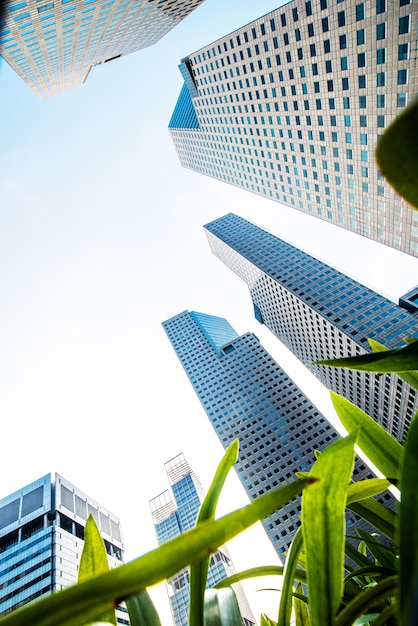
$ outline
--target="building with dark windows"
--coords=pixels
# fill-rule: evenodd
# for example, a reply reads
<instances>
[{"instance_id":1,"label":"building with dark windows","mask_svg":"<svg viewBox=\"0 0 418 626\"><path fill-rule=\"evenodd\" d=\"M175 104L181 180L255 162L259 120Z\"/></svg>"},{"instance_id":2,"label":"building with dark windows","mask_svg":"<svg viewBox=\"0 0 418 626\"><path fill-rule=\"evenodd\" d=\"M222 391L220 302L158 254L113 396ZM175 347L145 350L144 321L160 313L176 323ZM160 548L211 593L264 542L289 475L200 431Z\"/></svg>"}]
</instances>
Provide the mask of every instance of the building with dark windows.
<instances>
[{"instance_id":1,"label":"building with dark windows","mask_svg":"<svg viewBox=\"0 0 418 626\"><path fill-rule=\"evenodd\" d=\"M111 568L123 563L124 547L120 520L106 509L58 474L48 474L0 500L0 615L4 615L28 603L74 584L77 580L79 563L84 543L84 529L88 515L93 516L104 540ZM129 624L126 607L117 607L117 622L120 626Z\"/></svg>"},{"instance_id":2,"label":"building with dark windows","mask_svg":"<svg viewBox=\"0 0 418 626\"><path fill-rule=\"evenodd\" d=\"M212 252L248 284L256 319L267 326L305 365L320 360L371 352L367 338L372 338L392 349L404 345L402 338L418 336L418 309L416 305L417 289L413 290L400 299L399 306L317 259L242 218L231 213L206 225L205 230ZM309 366L326 387L346 397L370 415L396 438L403 440L411 419L418 407L417 393L410 385L394 375L379 375L321 366Z\"/></svg>"},{"instance_id":3,"label":"building with dark windows","mask_svg":"<svg viewBox=\"0 0 418 626\"><path fill-rule=\"evenodd\" d=\"M182 453L165 463L165 467L170 484L170 488L151 500L150 505L157 538L160 545L194 527L203 497L203 490L197 478ZM186 568L167 581L170 604L175 626L187 626L189 609L189 573ZM225 578L235 573L229 554L224 545L215 553L211 557L208 575L207 586L212 587ZM239 583L234 588L240 608L244 626L255 626L255 621L242 587Z\"/></svg>"},{"instance_id":4,"label":"building with dark windows","mask_svg":"<svg viewBox=\"0 0 418 626\"><path fill-rule=\"evenodd\" d=\"M375 166L374 153L378 139L388 125L412 99L417 91L417 6L413 0L293 0L275 10L205 46L183 59L180 66L185 85L169 127L178 156L183 166L289 206L413 255L418 255L418 215L385 182Z\"/></svg>"},{"instance_id":5,"label":"building with dark windows","mask_svg":"<svg viewBox=\"0 0 418 626\"><path fill-rule=\"evenodd\" d=\"M125 0L10 0L6 5L0 31L0 54L39 97L47 98L82 84L86 81L92 68L154 44L192 12L204 0L173 0L168 2Z\"/></svg>"},{"instance_id":6,"label":"building with dark windows","mask_svg":"<svg viewBox=\"0 0 418 626\"><path fill-rule=\"evenodd\" d=\"M308 471L314 461L314 450L323 450L339 436L335 430L261 345L256 336L250 332L239 336L225 319L200 313L184 311L163 323L164 329L218 437L225 448L237 437L240 441L240 452L236 468L241 481L251 499L263 494L275 487L293 480L297 471ZM282 562L298 525L300 509L299 501L292 501L262 522L264 527ZM370 473L361 462L357 460L353 474L359 479L368 477ZM353 518L348 518L348 524L354 524Z\"/></svg>"}]
</instances>

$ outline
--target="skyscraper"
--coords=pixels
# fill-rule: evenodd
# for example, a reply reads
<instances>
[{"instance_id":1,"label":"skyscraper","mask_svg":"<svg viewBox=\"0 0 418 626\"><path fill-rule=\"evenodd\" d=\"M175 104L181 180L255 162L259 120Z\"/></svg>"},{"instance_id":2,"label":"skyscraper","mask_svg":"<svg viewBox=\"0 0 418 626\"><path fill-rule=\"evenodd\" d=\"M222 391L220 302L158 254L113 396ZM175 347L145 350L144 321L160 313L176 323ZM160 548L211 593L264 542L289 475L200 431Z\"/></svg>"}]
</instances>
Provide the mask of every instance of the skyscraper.
<instances>
[{"instance_id":1,"label":"skyscraper","mask_svg":"<svg viewBox=\"0 0 418 626\"><path fill-rule=\"evenodd\" d=\"M185 167L248 190L414 255L418 255L418 216L383 180L374 163L374 152L379 137L385 128L414 96L417 90L416 21L416 4L410 0L347 0L343 3L326 0L294 0L185 57L180 66L185 82L169 127L181 164Z\"/></svg>"},{"instance_id":2,"label":"skyscraper","mask_svg":"<svg viewBox=\"0 0 418 626\"><path fill-rule=\"evenodd\" d=\"M154 44L197 7L203 0L140 1L129 0L9 0L0 29L0 54L39 97L47 98L84 83L92 67L105 63Z\"/></svg>"},{"instance_id":3,"label":"skyscraper","mask_svg":"<svg viewBox=\"0 0 418 626\"><path fill-rule=\"evenodd\" d=\"M0 550L2 567L0 573L0 615L4 615L36 599L67 587L77 581L79 562L84 543L84 528L88 515L92 514L104 540L111 568L123 562L124 547L120 521L117 517L58 474L48 474L0 500ZM125 607L117 607L118 625L129 624Z\"/></svg>"},{"instance_id":4,"label":"skyscraper","mask_svg":"<svg viewBox=\"0 0 418 626\"><path fill-rule=\"evenodd\" d=\"M197 478L182 453L165 463L165 468L170 482L171 492L167 490L151 500L150 505L158 541L160 545L194 527L196 522L201 502L203 498L203 490ZM176 626L187 626L189 609L189 570L183 570L167 582L171 607L174 620ZM224 545L211 557L208 575L207 586L211 587L235 572L227 550ZM234 588L239 603L244 626L251 626L256 624L241 585L237 584Z\"/></svg>"},{"instance_id":5,"label":"skyscraper","mask_svg":"<svg viewBox=\"0 0 418 626\"><path fill-rule=\"evenodd\" d=\"M399 306L324 263L242 218L231 213L206 225L205 230L212 252L248 284L256 319L267 326L305 365L314 361L371 352L367 338L374 338L390 348L403 346L402 337L418 336L418 323L417 288L401 298ZM327 387L344 396L368 413L394 436L402 440L412 417L418 406L417 392L395 375L379 375L321 366L311 366L312 371Z\"/></svg>"},{"instance_id":6,"label":"skyscraper","mask_svg":"<svg viewBox=\"0 0 418 626\"><path fill-rule=\"evenodd\" d=\"M240 441L240 453L236 467L238 475L250 498L254 498L281 484L291 481L297 471L307 471L314 460L314 450L324 450L338 435L335 430L260 344L256 336L250 332L239 336L225 319L200 313L184 311L163 323L164 329L218 437L225 448L237 437ZM262 522L279 556L282 560L300 523L298 502L292 501ZM370 474L361 462L357 461L354 472L359 479Z\"/></svg>"}]
</instances>

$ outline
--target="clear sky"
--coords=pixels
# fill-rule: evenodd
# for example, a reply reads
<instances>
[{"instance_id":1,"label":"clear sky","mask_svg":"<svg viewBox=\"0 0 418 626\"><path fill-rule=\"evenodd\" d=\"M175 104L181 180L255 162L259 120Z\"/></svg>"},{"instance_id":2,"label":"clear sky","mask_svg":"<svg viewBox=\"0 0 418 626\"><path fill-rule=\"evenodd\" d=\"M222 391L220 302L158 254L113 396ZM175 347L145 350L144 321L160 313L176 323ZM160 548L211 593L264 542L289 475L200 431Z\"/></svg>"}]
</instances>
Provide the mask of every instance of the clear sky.
<instances>
[{"instance_id":1,"label":"clear sky","mask_svg":"<svg viewBox=\"0 0 418 626\"><path fill-rule=\"evenodd\" d=\"M84 86L43 102L3 63L0 70L0 403L2 441L0 498L48 472L56 470L122 518L128 559L152 549L156 543L147 501L168 487L163 463L182 451L206 488L223 451L161 327L162 321L186 309L225 316L238 333L254 331L271 354L293 373L295 365L275 338L255 321L246 286L210 253L201 225L231 211L252 220L394 299L417 283L418 261L273 202L181 168L166 128L183 81L177 67L179 59L277 6L272 0L208 0L155 46L94 69ZM254 554L230 551L239 568L254 564L256 558L275 559L269 543L261 531L241 545L255 545ZM232 480L221 506L223 513L245 503L247 498L236 479ZM298 381L302 389L314 389L305 373ZM315 396L321 408L329 404L321 389Z\"/></svg>"}]
</instances>

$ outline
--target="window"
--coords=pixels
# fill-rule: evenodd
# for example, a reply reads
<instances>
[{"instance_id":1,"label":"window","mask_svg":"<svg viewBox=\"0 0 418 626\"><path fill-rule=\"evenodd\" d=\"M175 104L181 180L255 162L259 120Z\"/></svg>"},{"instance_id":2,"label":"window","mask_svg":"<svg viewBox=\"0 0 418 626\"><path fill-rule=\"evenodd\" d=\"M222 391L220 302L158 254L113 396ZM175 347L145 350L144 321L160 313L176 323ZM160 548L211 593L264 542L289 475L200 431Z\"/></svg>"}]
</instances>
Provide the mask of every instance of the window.
<instances>
[{"instance_id":1,"label":"window","mask_svg":"<svg viewBox=\"0 0 418 626\"><path fill-rule=\"evenodd\" d=\"M298 60L302 60L303 58L303 50L302 48L298 48L297 51Z\"/></svg>"},{"instance_id":2,"label":"window","mask_svg":"<svg viewBox=\"0 0 418 626\"><path fill-rule=\"evenodd\" d=\"M312 15L312 4L311 0L307 1L309 2L305 2L305 6L306 16L308 17Z\"/></svg>"},{"instance_id":3,"label":"window","mask_svg":"<svg viewBox=\"0 0 418 626\"><path fill-rule=\"evenodd\" d=\"M399 85L404 85L408 83L408 70L406 69L401 69L403 70L398 70L397 83Z\"/></svg>"},{"instance_id":4,"label":"window","mask_svg":"<svg viewBox=\"0 0 418 626\"><path fill-rule=\"evenodd\" d=\"M345 26L346 22L345 15L345 11L340 11L342 12L338 12L337 16L338 20L338 26L341 27Z\"/></svg>"},{"instance_id":5,"label":"window","mask_svg":"<svg viewBox=\"0 0 418 626\"><path fill-rule=\"evenodd\" d=\"M350 98L348 97L344 97L343 100L343 108L346 109L350 109Z\"/></svg>"},{"instance_id":6,"label":"window","mask_svg":"<svg viewBox=\"0 0 418 626\"><path fill-rule=\"evenodd\" d=\"M311 24L308 24L308 37L313 37L314 35L314 27L313 23L309 23Z\"/></svg>"},{"instance_id":7,"label":"window","mask_svg":"<svg viewBox=\"0 0 418 626\"><path fill-rule=\"evenodd\" d=\"M289 45L289 37L288 33L284 33L283 36L284 43L285 45Z\"/></svg>"},{"instance_id":8,"label":"window","mask_svg":"<svg viewBox=\"0 0 418 626\"><path fill-rule=\"evenodd\" d=\"M296 41L300 41L301 39L301 33L299 28L296 28L295 31L295 37Z\"/></svg>"},{"instance_id":9,"label":"window","mask_svg":"<svg viewBox=\"0 0 418 626\"><path fill-rule=\"evenodd\" d=\"M346 49L347 47L347 35L345 34L339 37L340 50Z\"/></svg>"},{"instance_id":10,"label":"window","mask_svg":"<svg viewBox=\"0 0 418 626\"><path fill-rule=\"evenodd\" d=\"M379 94L375 97L377 98L377 108L384 108L385 106L385 94Z\"/></svg>"},{"instance_id":11,"label":"window","mask_svg":"<svg viewBox=\"0 0 418 626\"><path fill-rule=\"evenodd\" d=\"M331 110L335 110L335 100L334 98L330 98L328 102L329 102L329 109ZM335 116L331 116L331 125L336 125L336 123L333 124L332 122L332 118L336 119L335 118ZM334 81L329 81L332 82Z\"/></svg>"},{"instance_id":12,"label":"window","mask_svg":"<svg viewBox=\"0 0 418 626\"><path fill-rule=\"evenodd\" d=\"M386 0L376 0L376 14L380 14L386 11Z\"/></svg>"},{"instance_id":13,"label":"window","mask_svg":"<svg viewBox=\"0 0 418 626\"><path fill-rule=\"evenodd\" d=\"M312 73L314 76L318 75L318 67L317 63L313 63L312 66Z\"/></svg>"},{"instance_id":14,"label":"window","mask_svg":"<svg viewBox=\"0 0 418 626\"><path fill-rule=\"evenodd\" d=\"M314 82L314 92L316 93L320 93L320 83L318 82Z\"/></svg>"},{"instance_id":15,"label":"window","mask_svg":"<svg viewBox=\"0 0 418 626\"><path fill-rule=\"evenodd\" d=\"M286 20L286 16L285 14L281 14L280 18L281 20L281 24L284 28L285 27L287 23Z\"/></svg>"},{"instance_id":16,"label":"window","mask_svg":"<svg viewBox=\"0 0 418 626\"><path fill-rule=\"evenodd\" d=\"M329 32L329 18L327 17L322 19L322 32L324 33Z\"/></svg>"},{"instance_id":17,"label":"window","mask_svg":"<svg viewBox=\"0 0 418 626\"><path fill-rule=\"evenodd\" d=\"M386 84L386 73L384 72L380 72L376 74L377 78L377 87L384 87Z\"/></svg>"},{"instance_id":18,"label":"window","mask_svg":"<svg viewBox=\"0 0 418 626\"><path fill-rule=\"evenodd\" d=\"M342 78L342 89L344 90L348 90L349 88L349 80L347 76L346 78Z\"/></svg>"},{"instance_id":19,"label":"window","mask_svg":"<svg viewBox=\"0 0 418 626\"><path fill-rule=\"evenodd\" d=\"M324 10L328 8L328 4L327 0L320 0L320 6L321 10Z\"/></svg>"},{"instance_id":20,"label":"window","mask_svg":"<svg viewBox=\"0 0 418 626\"><path fill-rule=\"evenodd\" d=\"M367 128L367 116L365 115L360 115L360 127L365 128Z\"/></svg>"},{"instance_id":21,"label":"window","mask_svg":"<svg viewBox=\"0 0 418 626\"><path fill-rule=\"evenodd\" d=\"M291 53L292 52L288 51L286 53L286 59L288 63L291 63L292 62Z\"/></svg>"},{"instance_id":22,"label":"window","mask_svg":"<svg viewBox=\"0 0 418 626\"><path fill-rule=\"evenodd\" d=\"M315 44L311 44L310 47L310 55L311 57L315 57L316 55L316 48Z\"/></svg>"},{"instance_id":23,"label":"window","mask_svg":"<svg viewBox=\"0 0 418 626\"><path fill-rule=\"evenodd\" d=\"M348 57L341 57L341 70L348 70Z\"/></svg>"},{"instance_id":24,"label":"window","mask_svg":"<svg viewBox=\"0 0 418 626\"><path fill-rule=\"evenodd\" d=\"M407 94L405 93L398 93L397 96L397 107L405 107L407 104Z\"/></svg>"},{"instance_id":25,"label":"window","mask_svg":"<svg viewBox=\"0 0 418 626\"><path fill-rule=\"evenodd\" d=\"M365 33L364 29L359 29L361 30L357 30L357 45L363 45L365 42Z\"/></svg>"},{"instance_id":26,"label":"window","mask_svg":"<svg viewBox=\"0 0 418 626\"><path fill-rule=\"evenodd\" d=\"M345 117L344 115L344 126L347 127L351 127L351 117L350 115L346 115Z\"/></svg>"},{"instance_id":27,"label":"window","mask_svg":"<svg viewBox=\"0 0 418 626\"><path fill-rule=\"evenodd\" d=\"M333 80L327 80L327 91L330 92L334 91L334 87Z\"/></svg>"},{"instance_id":28,"label":"window","mask_svg":"<svg viewBox=\"0 0 418 626\"><path fill-rule=\"evenodd\" d=\"M364 19L365 15L364 7L364 3L363 3L356 5L356 21L360 21Z\"/></svg>"},{"instance_id":29,"label":"window","mask_svg":"<svg viewBox=\"0 0 418 626\"><path fill-rule=\"evenodd\" d=\"M376 29L376 40L381 40L386 38L386 22L382 22L384 23L377 24Z\"/></svg>"},{"instance_id":30,"label":"window","mask_svg":"<svg viewBox=\"0 0 418 626\"><path fill-rule=\"evenodd\" d=\"M356 56L358 56L358 68L365 67L366 65L366 55L363 51L363 53L360 53Z\"/></svg>"},{"instance_id":31,"label":"window","mask_svg":"<svg viewBox=\"0 0 418 626\"><path fill-rule=\"evenodd\" d=\"M377 64L382 64L386 63L386 48L380 48L382 49L377 49Z\"/></svg>"},{"instance_id":32,"label":"window","mask_svg":"<svg viewBox=\"0 0 418 626\"><path fill-rule=\"evenodd\" d=\"M323 43L324 45L324 53L326 54L331 52L330 40L328 38L326 41L325 39Z\"/></svg>"},{"instance_id":33,"label":"window","mask_svg":"<svg viewBox=\"0 0 418 626\"><path fill-rule=\"evenodd\" d=\"M325 64L326 72L327 73L331 73L332 71L332 64L331 60L327 60Z\"/></svg>"},{"instance_id":34,"label":"window","mask_svg":"<svg viewBox=\"0 0 418 626\"><path fill-rule=\"evenodd\" d=\"M409 56L409 46L408 42L403 44L399 44L398 49L398 59L399 61L404 60L408 60Z\"/></svg>"},{"instance_id":35,"label":"window","mask_svg":"<svg viewBox=\"0 0 418 626\"><path fill-rule=\"evenodd\" d=\"M380 128L385 128L385 115L378 115L377 118L377 127Z\"/></svg>"},{"instance_id":36,"label":"window","mask_svg":"<svg viewBox=\"0 0 418 626\"><path fill-rule=\"evenodd\" d=\"M360 141L361 145L367 145L368 143L368 138L367 134L361 133L360 136Z\"/></svg>"},{"instance_id":37,"label":"window","mask_svg":"<svg viewBox=\"0 0 418 626\"><path fill-rule=\"evenodd\" d=\"M276 31L276 25L274 17L273 19L270 19L270 23L271 31Z\"/></svg>"},{"instance_id":38,"label":"window","mask_svg":"<svg viewBox=\"0 0 418 626\"><path fill-rule=\"evenodd\" d=\"M367 108L367 97L365 96L359 96L359 107L360 109L364 109Z\"/></svg>"},{"instance_id":39,"label":"window","mask_svg":"<svg viewBox=\"0 0 418 626\"><path fill-rule=\"evenodd\" d=\"M359 89L363 89L367 87L366 75L359 75L358 78L358 83Z\"/></svg>"},{"instance_id":40,"label":"window","mask_svg":"<svg viewBox=\"0 0 418 626\"><path fill-rule=\"evenodd\" d=\"M399 35L409 33L410 25L410 17L411 16L408 15L401 17L399 19Z\"/></svg>"},{"instance_id":41,"label":"window","mask_svg":"<svg viewBox=\"0 0 418 626\"><path fill-rule=\"evenodd\" d=\"M299 20L298 12L298 8L294 8L293 7L292 12L293 21L296 22Z\"/></svg>"}]
</instances>

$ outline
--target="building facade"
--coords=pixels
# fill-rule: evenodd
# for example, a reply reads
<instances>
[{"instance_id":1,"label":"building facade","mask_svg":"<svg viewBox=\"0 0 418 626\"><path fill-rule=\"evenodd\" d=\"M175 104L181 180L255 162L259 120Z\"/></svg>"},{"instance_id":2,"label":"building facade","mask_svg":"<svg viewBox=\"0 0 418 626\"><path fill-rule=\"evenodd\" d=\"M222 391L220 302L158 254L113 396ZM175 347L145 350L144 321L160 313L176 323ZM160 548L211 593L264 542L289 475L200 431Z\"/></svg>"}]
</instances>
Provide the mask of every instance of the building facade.
<instances>
[{"instance_id":1,"label":"building facade","mask_svg":"<svg viewBox=\"0 0 418 626\"><path fill-rule=\"evenodd\" d=\"M373 160L379 135L417 93L417 26L418 4L412 0L343 0L294 0L191 54L182 61L180 68L186 81L169 126L170 132L181 164L185 167L253 192L414 255L418 255L418 216L384 181Z\"/></svg>"},{"instance_id":2,"label":"building facade","mask_svg":"<svg viewBox=\"0 0 418 626\"><path fill-rule=\"evenodd\" d=\"M150 501L151 512L159 545L178 536L194 527L203 497L203 489L182 453L164 464L170 484L171 492L167 490ZM187 626L189 609L189 573L186 568L167 581L170 604L175 626ZM224 545L215 553L211 557L208 574L207 587L212 587L225 578L235 573L229 554ZM239 583L234 588L239 603L244 626L255 626L255 621L242 587Z\"/></svg>"},{"instance_id":3,"label":"building facade","mask_svg":"<svg viewBox=\"0 0 418 626\"><path fill-rule=\"evenodd\" d=\"M0 615L4 615L36 599L67 587L75 583L78 575L78 567L84 543L84 529L87 518L91 514L94 518L106 545L110 566L115 567L123 562L124 546L120 520L106 509L58 474L49 474L0 500ZM126 609L118 606L117 613L118 625L129 625Z\"/></svg>"},{"instance_id":4,"label":"building facade","mask_svg":"<svg viewBox=\"0 0 418 626\"><path fill-rule=\"evenodd\" d=\"M204 0L173 0L171 2L128 0L9 0L0 27L0 54L39 97L47 98L80 85L85 82L93 66L103 64L156 43Z\"/></svg>"},{"instance_id":5,"label":"building facade","mask_svg":"<svg viewBox=\"0 0 418 626\"><path fill-rule=\"evenodd\" d=\"M402 338L418 336L418 308L415 301L418 293L416 289L400 299L400 307L340 272L246 220L233 214L229 214L206 225L205 230L212 252L248 284L256 319L267 326L305 365L320 360L371 352L367 338L372 338L392 349L404 345ZM346 397L370 415L396 438L403 440L411 419L418 407L417 393L410 385L393 375L379 375L321 366L309 366L325 386Z\"/></svg>"},{"instance_id":6,"label":"building facade","mask_svg":"<svg viewBox=\"0 0 418 626\"><path fill-rule=\"evenodd\" d=\"M225 319L200 313L184 311L163 323L164 329L217 435L225 448L237 437L240 441L240 452L236 468L241 481L251 499L293 479L296 471L308 471L314 460L314 450L323 450L339 436L335 430L261 345L256 336L250 332L239 336ZM300 522L300 506L298 501L292 501L263 521L264 528L282 561ZM361 462L357 461L353 472L358 479L368 477L370 473ZM348 518L348 523L353 524L353 518Z\"/></svg>"}]
</instances>

